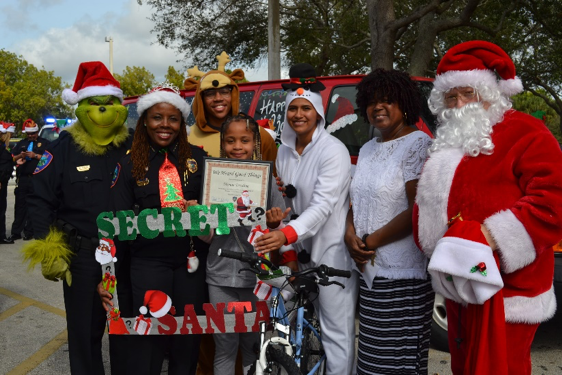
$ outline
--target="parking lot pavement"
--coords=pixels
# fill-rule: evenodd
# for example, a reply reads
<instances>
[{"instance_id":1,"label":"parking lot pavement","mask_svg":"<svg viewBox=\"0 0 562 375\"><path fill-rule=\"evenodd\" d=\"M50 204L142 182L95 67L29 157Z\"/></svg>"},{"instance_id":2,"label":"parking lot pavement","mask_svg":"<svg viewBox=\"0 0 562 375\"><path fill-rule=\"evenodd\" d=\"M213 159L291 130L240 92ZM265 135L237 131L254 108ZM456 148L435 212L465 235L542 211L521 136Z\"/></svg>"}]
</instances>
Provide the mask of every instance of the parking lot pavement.
<instances>
[{"instance_id":1,"label":"parking lot pavement","mask_svg":"<svg viewBox=\"0 0 562 375\"><path fill-rule=\"evenodd\" d=\"M12 245L0 245L0 374L18 375L23 374L48 375L70 375L62 284L44 280L39 269L28 272L22 262L20 250L24 242L20 240ZM532 349L533 367L533 374L562 374L562 313L559 312L554 319L540 326ZM429 374L450 375L450 356L446 353L430 349ZM13 181L11 181L8 192L8 204L7 221L8 231L13 219ZM106 335L103 342L103 346L106 374L110 374L108 352L108 340ZM562 307L562 297L558 294L558 305Z\"/></svg>"}]
</instances>

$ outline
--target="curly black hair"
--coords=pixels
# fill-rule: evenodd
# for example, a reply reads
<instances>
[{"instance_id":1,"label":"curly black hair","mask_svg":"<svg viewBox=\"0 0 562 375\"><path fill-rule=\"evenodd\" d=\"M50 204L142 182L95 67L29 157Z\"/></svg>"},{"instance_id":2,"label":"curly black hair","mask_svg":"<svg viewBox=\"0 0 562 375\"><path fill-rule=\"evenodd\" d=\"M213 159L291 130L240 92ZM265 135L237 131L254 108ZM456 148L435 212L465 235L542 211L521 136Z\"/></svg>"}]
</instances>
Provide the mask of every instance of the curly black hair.
<instances>
[{"instance_id":1,"label":"curly black hair","mask_svg":"<svg viewBox=\"0 0 562 375\"><path fill-rule=\"evenodd\" d=\"M368 122L367 108L370 103L381 101L385 101L389 103L397 103L402 112L405 114L404 119L407 125L414 126L419 119L421 108L421 98L417 83L407 73L396 70L387 70L379 68L373 71L362 79L357 86L356 103L360 110L362 117Z\"/></svg>"}]
</instances>

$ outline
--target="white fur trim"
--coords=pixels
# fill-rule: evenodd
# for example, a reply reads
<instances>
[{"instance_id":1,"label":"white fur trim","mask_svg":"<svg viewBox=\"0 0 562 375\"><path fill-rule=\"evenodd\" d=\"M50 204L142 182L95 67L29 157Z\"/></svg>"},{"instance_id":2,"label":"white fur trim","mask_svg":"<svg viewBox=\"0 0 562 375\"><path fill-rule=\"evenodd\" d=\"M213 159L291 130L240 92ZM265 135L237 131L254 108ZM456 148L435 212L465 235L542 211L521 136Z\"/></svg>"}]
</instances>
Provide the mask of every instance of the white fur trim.
<instances>
[{"instance_id":1,"label":"white fur trim","mask_svg":"<svg viewBox=\"0 0 562 375\"><path fill-rule=\"evenodd\" d=\"M169 312L172 305L172 302L170 297L169 296L165 296L167 297L165 304L162 307L162 308L156 311L150 311L150 312L153 317L158 318L162 317L168 313Z\"/></svg>"},{"instance_id":2,"label":"white fur trim","mask_svg":"<svg viewBox=\"0 0 562 375\"><path fill-rule=\"evenodd\" d=\"M137 112L140 117L148 108L149 108L156 104L161 103L167 103L172 105L176 107L181 112L184 119L186 122L190 112L191 108L189 104L179 95L169 91L158 90L141 96L137 102ZM189 134L189 128L188 131Z\"/></svg>"},{"instance_id":3,"label":"white fur trim","mask_svg":"<svg viewBox=\"0 0 562 375\"><path fill-rule=\"evenodd\" d=\"M139 308L139 312L143 315L146 315L148 312L147 308L145 307L147 306L142 306Z\"/></svg>"},{"instance_id":4,"label":"white fur trim","mask_svg":"<svg viewBox=\"0 0 562 375\"><path fill-rule=\"evenodd\" d=\"M64 89L62 93L62 98L67 104L72 105L77 104L79 100L78 101L78 96L76 92L75 92L71 89Z\"/></svg>"},{"instance_id":5,"label":"white fur trim","mask_svg":"<svg viewBox=\"0 0 562 375\"><path fill-rule=\"evenodd\" d=\"M521 297L523 296L508 297L504 298L505 313L506 321L512 323L520 323L535 324L543 322L553 317L556 310L556 298L553 286L551 289L535 297Z\"/></svg>"},{"instance_id":6,"label":"white fur trim","mask_svg":"<svg viewBox=\"0 0 562 375\"><path fill-rule=\"evenodd\" d=\"M32 132L36 132L39 131L39 127L37 125L33 127L27 127L24 129L22 129L22 133Z\"/></svg>"},{"instance_id":7,"label":"white fur trim","mask_svg":"<svg viewBox=\"0 0 562 375\"><path fill-rule=\"evenodd\" d=\"M454 71L448 71L436 77L434 83L434 89L445 92L457 87L465 87L469 86L477 89L482 86L485 86L494 88L498 88L498 83L495 75L492 71L488 70L474 69L476 70Z\"/></svg>"},{"instance_id":8,"label":"white fur trim","mask_svg":"<svg viewBox=\"0 0 562 375\"><path fill-rule=\"evenodd\" d=\"M514 77L516 78L504 80L500 80L498 84L501 92L505 94L510 97L517 94L522 92L524 90L522 82L520 78L518 77Z\"/></svg>"},{"instance_id":9,"label":"white fur trim","mask_svg":"<svg viewBox=\"0 0 562 375\"><path fill-rule=\"evenodd\" d=\"M82 89L77 92L67 89L63 90L62 97L65 102L70 105L76 104L82 100L89 97L98 96L102 96L111 95L117 97L122 103L123 99L123 92L120 88L109 85L104 86L89 86Z\"/></svg>"},{"instance_id":10,"label":"white fur trim","mask_svg":"<svg viewBox=\"0 0 562 375\"><path fill-rule=\"evenodd\" d=\"M419 209L418 228L419 241L425 254L430 258L437 243L443 236L448 229L447 224L449 218L447 212L448 203L450 191L455 172L464 155L461 149L445 149L431 154L424 166L418 184L416 200Z\"/></svg>"},{"instance_id":11,"label":"white fur trim","mask_svg":"<svg viewBox=\"0 0 562 375\"><path fill-rule=\"evenodd\" d=\"M498 246L498 251L500 255L500 267L507 273L512 273L532 263L536 258L536 251L531 238L523 224L517 218L511 210L503 210L487 218L484 222L484 224L490 232Z\"/></svg>"},{"instance_id":12,"label":"white fur trim","mask_svg":"<svg viewBox=\"0 0 562 375\"><path fill-rule=\"evenodd\" d=\"M504 285L492 251L490 247L481 243L457 237L444 237L438 242L428 266L428 271L433 278L442 279L441 284L453 284L457 297L465 303L476 304L482 304L498 292ZM471 272L472 268L482 262L486 264L486 276L482 275L479 271ZM453 276L451 281L446 280L449 275ZM450 287L444 292L452 292ZM442 293L441 289L435 292ZM450 298L457 301L457 298Z\"/></svg>"}]
</instances>

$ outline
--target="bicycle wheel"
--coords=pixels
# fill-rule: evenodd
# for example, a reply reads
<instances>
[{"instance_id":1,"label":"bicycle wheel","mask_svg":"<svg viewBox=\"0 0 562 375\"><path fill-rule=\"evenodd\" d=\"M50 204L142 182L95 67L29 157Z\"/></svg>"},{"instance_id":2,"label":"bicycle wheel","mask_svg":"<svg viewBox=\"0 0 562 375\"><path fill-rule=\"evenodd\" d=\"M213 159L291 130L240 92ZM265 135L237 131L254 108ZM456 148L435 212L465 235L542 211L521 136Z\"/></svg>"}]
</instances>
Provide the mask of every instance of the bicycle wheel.
<instances>
[{"instance_id":1,"label":"bicycle wheel","mask_svg":"<svg viewBox=\"0 0 562 375\"><path fill-rule=\"evenodd\" d=\"M267 361L267 367L264 371L264 374L279 375L301 375L298 367L292 358L283 351L281 349L277 349L271 346L268 346L266 355ZM254 375L256 368L255 362L248 371L247 375Z\"/></svg>"},{"instance_id":2,"label":"bicycle wheel","mask_svg":"<svg viewBox=\"0 0 562 375\"><path fill-rule=\"evenodd\" d=\"M303 375L307 375L322 358L324 355L323 347L319 337L314 333L310 327L306 327L303 331L303 337L301 353L301 359L300 370ZM325 360L314 373L316 375L323 375L325 372ZM316 328L319 334L319 327L317 326Z\"/></svg>"}]
</instances>

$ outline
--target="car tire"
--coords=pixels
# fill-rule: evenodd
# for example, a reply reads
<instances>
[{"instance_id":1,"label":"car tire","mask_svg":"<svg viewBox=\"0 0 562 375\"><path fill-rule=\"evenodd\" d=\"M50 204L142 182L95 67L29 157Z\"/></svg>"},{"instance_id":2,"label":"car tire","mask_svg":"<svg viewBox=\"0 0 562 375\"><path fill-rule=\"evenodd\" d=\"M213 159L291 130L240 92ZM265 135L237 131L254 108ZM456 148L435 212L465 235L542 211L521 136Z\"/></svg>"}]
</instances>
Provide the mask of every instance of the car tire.
<instances>
[{"instance_id":1,"label":"car tire","mask_svg":"<svg viewBox=\"0 0 562 375\"><path fill-rule=\"evenodd\" d=\"M434 349L446 352L449 352L448 340L447 325L447 317L445 303L445 298L438 294L436 294L434 303L432 319L431 340L431 345Z\"/></svg>"}]
</instances>

